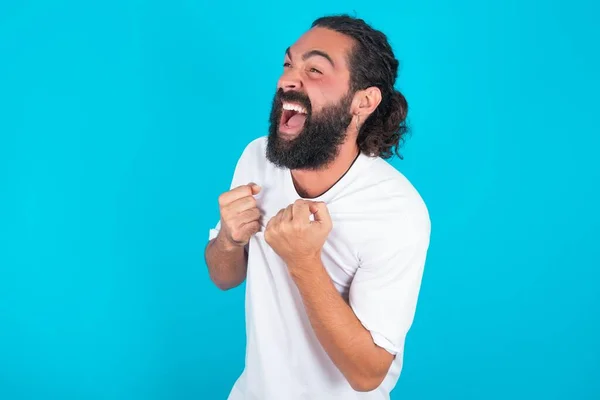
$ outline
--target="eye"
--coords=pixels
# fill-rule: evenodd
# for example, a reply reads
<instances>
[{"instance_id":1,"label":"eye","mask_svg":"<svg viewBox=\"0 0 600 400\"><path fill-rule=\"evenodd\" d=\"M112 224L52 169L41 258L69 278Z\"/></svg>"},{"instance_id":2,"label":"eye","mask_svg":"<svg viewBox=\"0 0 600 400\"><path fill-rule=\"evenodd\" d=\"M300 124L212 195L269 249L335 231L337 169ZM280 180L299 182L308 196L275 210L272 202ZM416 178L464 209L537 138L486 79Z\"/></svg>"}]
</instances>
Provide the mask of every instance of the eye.
<instances>
[{"instance_id":1,"label":"eye","mask_svg":"<svg viewBox=\"0 0 600 400\"><path fill-rule=\"evenodd\" d=\"M322 74L321 71L320 71L313 67L314 68L310 68L309 71L309 72L314 73Z\"/></svg>"},{"instance_id":2,"label":"eye","mask_svg":"<svg viewBox=\"0 0 600 400\"><path fill-rule=\"evenodd\" d=\"M285 68L287 68L291 67L291 63L287 62L284 62L283 67Z\"/></svg>"}]
</instances>

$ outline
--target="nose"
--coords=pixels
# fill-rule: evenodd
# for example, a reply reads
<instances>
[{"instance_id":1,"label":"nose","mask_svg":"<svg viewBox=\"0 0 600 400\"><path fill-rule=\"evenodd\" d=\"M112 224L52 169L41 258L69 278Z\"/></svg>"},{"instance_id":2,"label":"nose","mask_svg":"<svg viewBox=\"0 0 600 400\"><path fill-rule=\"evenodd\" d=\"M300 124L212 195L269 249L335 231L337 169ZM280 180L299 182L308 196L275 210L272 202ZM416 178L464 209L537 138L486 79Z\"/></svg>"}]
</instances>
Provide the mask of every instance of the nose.
<instances>
[{"instance_id":1,"label":"nose","mask_svg":"<svg viewBox=\"0 0 600 400\"><path fill-rule=\"evenodd\" d=\"M302 88L302 82L298 74L292 70L287 70L280 78L278 84L278 88L282 89L283 91L298 90Z\"/></svg>"}]
</instances>

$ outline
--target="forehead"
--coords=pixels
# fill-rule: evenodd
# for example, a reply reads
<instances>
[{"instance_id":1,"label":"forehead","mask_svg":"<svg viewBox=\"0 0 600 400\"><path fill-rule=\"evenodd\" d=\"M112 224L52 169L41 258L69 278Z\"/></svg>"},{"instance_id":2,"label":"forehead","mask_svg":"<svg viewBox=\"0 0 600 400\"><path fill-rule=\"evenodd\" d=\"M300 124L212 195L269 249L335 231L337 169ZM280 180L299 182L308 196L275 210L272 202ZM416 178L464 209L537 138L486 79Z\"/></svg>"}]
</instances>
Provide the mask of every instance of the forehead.
<instances>
[{"instance_id":1,"label":"forehead","mask_svg":"<svg viewBox=\"0 0 600 400\"><path fill-rule=\"evenodd\" d=\"M319 50L328 54L333 60L336 66L348 69L348 57L353 45L353 38L332 30L320 27L314 27L302 35L290 48L291 53L300 55L312 50Z\"/></svg>"}]
</instances>

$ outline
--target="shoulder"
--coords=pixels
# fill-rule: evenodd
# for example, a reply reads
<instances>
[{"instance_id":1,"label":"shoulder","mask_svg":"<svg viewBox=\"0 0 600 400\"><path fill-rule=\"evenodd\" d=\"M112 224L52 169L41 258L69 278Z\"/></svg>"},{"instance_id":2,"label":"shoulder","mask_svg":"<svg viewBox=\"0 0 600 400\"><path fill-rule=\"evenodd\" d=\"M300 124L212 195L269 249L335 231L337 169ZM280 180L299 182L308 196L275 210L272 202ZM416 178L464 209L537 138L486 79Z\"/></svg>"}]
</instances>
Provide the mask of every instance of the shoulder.
<instances>
[{"instance_id":1,"label":"shoulder","mask_svg":"<svg viewBox=\"0 0 600 400\"><path fill-rule=\"evenodd\" d=\"M420 267L426 256L430 241L431 231L431 222L429 212L425 201L411 181L406 176L383 159L377 159L372 162L370 167L361 178L369 188L369 194L364 203L371 215L368 234L363 235L358 249L358 256L362 267L371 267L389 271L385 266L403 271L408 266Z\"/></svg>"},{"instance_id":2,"label":"shoulder","mask_svg":"<svg viewBox=\"0 0 600 400\"><path fill-rule=\"evenodd\" d=\"M386 246L392 243L422 241L429 241L431 229L431 222L428 208L425 201L413 183L402 173L386 161L380 158L370 159L369 167L365 169L359 178L363 194L361 202L364 206L369 208L369 212L374 216L376 236L380 244Z\"/></svg>"},{"instance_id":3,"label":"shoulder","mask_svg":"<svg viewBox=\"0 0 600 400\"><path fill-rule=\"evenodd\" d=\"M267 136L262 136L257 138L256 138L249 142L245 147L242 154L242 157L248 157L265 158L265 153L267 142Z\"/></svg>"},{"instance_id":4,"label":"shoulder","mask_svg":"<svg viewBox=\"0 0 600 400\"><path fill-rule=\"evenodd\" d=\"M407 218L429 224L430 220L428 208L425 201L418 190L408 178L400 171L383 159L378 158L373 160L369 168L361 177L365 184L370 186L370 196L371 200L379 205L383 211L389 214L391 219L402 218Z\"/></svg>"},{"instance_id":5,"label":"shoulder","mask_svg":"<svg viewBox=\"0 0 600 400\"><path fill-rule=\"evenodd\" d=\"M266 151L267 137L263 136L252 140L245 146L237 162L238 166L244 166L251 165L261 167L266 161Z\"/></svg>"}]
</instances>

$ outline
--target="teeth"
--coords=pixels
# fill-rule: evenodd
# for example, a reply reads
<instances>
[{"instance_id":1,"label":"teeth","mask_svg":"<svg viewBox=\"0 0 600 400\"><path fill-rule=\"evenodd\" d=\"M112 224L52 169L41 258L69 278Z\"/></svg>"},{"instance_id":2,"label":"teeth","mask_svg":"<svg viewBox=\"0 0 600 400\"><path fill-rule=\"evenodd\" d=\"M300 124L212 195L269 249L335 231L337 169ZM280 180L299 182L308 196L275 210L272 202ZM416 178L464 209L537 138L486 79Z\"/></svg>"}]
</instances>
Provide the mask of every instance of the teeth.
<instances>
[{"instance_id":1,"label":"teeth","mask_svg":"<svg viewBox=\"0 0 600 400\"><path fill-rule=\"evenodd\" d=\"M298 113L307 114L307 111L302 107L296 104L288 103L283 103L283 109L286 110L290 110L298 112Z\"/></svg>"}]
</instances>

